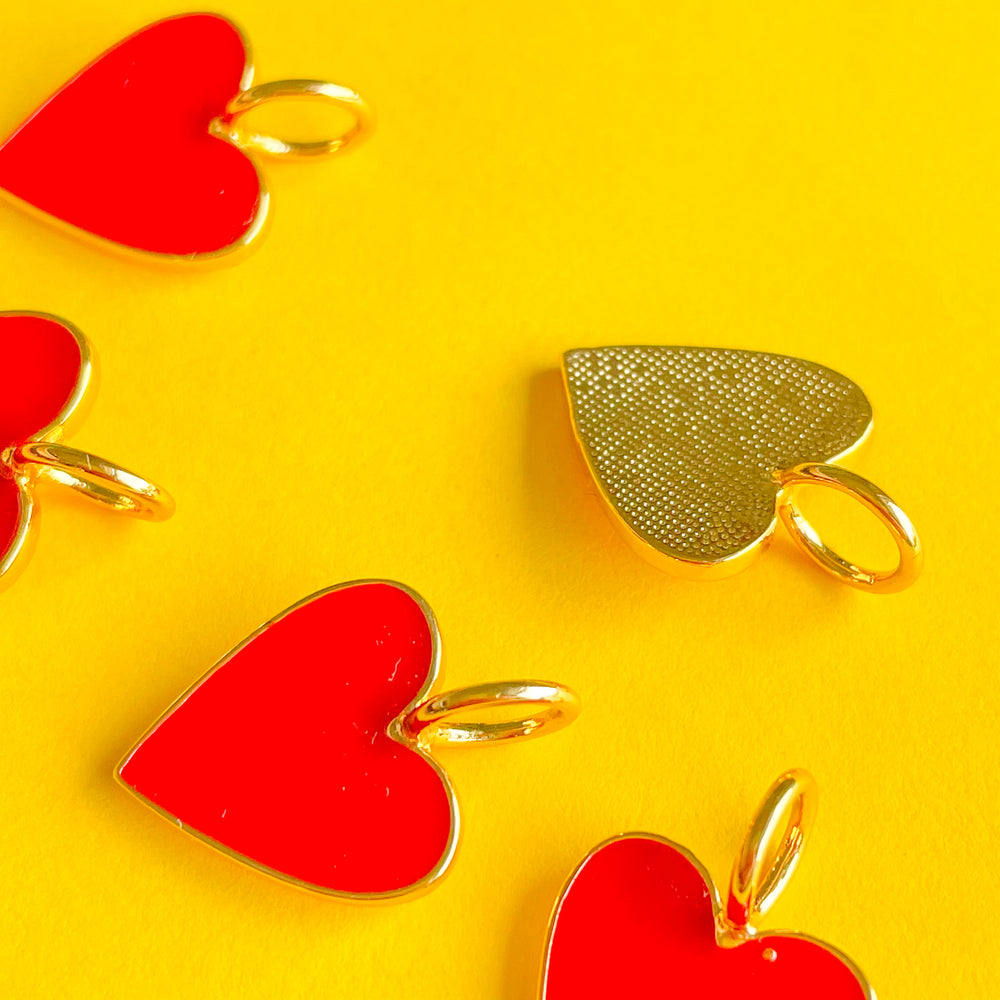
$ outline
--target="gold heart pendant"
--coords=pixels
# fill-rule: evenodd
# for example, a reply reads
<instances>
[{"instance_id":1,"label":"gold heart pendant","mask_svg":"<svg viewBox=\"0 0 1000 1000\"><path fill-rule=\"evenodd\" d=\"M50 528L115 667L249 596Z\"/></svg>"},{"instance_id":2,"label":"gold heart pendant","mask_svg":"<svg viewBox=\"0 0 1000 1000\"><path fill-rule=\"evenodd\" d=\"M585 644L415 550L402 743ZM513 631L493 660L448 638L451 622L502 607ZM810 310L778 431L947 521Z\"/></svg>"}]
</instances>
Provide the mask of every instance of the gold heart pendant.
<instances>
[{"instance_id":1,"label":"gold heart pendant","mask_svg":"<svg viewBox=\"0 0 1000 1000\"><path fill-rule=\"evenodd\" d=\"M872 407L861 389L846 377L820 365L792 357L753 351L680 347L626 346L571 350L564 355L563 370L576 438L616 523L635 550L661 568L692 578L719 578L740 571L771 537L779 514L800 548L844 582L871 593L893 593L910 585L919 573L922 557L918 536L906 513L877 486L833 463L862 444L872 428ZM804 485L826 486L853 496L885 524L899 549L898 566L884 572L857 567L826 546L795 504L795 489Z\"/></svg>"}]
</instances>

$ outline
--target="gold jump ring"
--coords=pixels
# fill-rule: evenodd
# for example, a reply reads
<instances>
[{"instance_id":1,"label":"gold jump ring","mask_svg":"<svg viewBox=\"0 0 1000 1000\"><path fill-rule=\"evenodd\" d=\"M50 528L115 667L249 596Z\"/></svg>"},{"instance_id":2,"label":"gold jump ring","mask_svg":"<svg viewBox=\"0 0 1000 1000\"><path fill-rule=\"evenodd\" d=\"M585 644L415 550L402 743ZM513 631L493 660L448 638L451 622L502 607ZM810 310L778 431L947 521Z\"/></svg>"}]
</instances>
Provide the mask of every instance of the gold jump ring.
<instances>
[{"instance_id":1,"label":"gold jump ring","mask_svg":"<svg viewBox=\"0 0 1000 1000\"><path fill-rule=\"evenodd\" d=\"M335 153L356 142L372 129L374 118L372 110L359 94L348 88L324 81L310 80L284 80L259 85L242 92L228 103L225 115L211 122L210 130L215 136L226 139L245 150L254 150L274 156L315 156ZM239 126L239 119L255 108L280 98L316 98L326 100L348 111L354 117L354 124L340 136L325 140L302 142L286 140L265 134L245 131Z\"/></svg>"},{"instance_id":2,"label":"gold jump ring","mask_svg":"<svg viewBox=\"0 0 1000 1000\"><path fill-rule=\"evenodd\" d=\"M804 842L814 822L817 809L818 789L814 779L806 770L794 769L781 776L769 790L759 807L745 838L732 872L725 920L738 935L747 930L756 917L766 912L775 901L797 865Z\"/></svg>"},{"instance_id":3,"label":"gold jump ring","mask_svg":"<svg viewBox=\"0 0 1000 1000\"><path fill-rule=\"evenodd\" d=\"M31 442L10 448L3 456L12 469L33 478L44 479L71 487L93 501L131 515L150 520L165 520L173 514L175 507L173 498L165 491L141 477L99 457L61 444L44 442Z\"/></svg>"},{"instance_id":4,"label":"gold jump ring","mask_svg":"<svg viewBox=\"0 0 1000 1000\"><path fill-rule=\"evenodd\" d=\"M911 585L919 574L922 564L921 544L913 524L903 510L887 495L871 482L856 474L835 465L807 463L796 467L781 475L781 484L788 492L779 509L783 521L798 546L824 568L849 585L873 593L890 593L902 590ZM868 570L857 566L842 557L824 544L816 531L795 505L794 488L803 485L827 486L853 497L876 516L888 530L899 550L898 565L889 571Z\"/></svg>"},{"instance_id":5,"label":"gold jump ring","mask_svg":"<svg viewBox=\"0 0 1000 1000\"><path fill-rule=\"evenodd\" d=\"M553 682L530 680L483 684L459 689L434 696L412 709L400 722L400 729L405 737L425 747L433 743L463 743L507 740L536 736L563 727L576 718L580 710L579 698L572 690ZM500 722L455 721L472 712L494 709L506 706L520 706L529 710L528 714L518 719Z\"/></svg>"}]
</instances>

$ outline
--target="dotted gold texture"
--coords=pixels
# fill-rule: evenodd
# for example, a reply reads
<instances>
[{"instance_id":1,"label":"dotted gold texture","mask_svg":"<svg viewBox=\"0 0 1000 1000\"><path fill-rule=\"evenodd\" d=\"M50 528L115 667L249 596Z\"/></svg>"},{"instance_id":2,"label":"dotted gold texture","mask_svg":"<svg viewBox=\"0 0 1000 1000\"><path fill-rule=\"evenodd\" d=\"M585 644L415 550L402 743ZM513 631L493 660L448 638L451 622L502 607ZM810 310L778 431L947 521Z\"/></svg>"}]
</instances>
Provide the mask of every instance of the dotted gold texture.
<instances>
[{"instance_id":1,"label":"dotted gold texture","mask_svg":"<svg viewBox=\"0 0 1000 1000\"><path fill-rule=\"evenodd\" d=\"M674 347L609 347L568 351L564 357L565 378L576 433L590 468L615 512L645 541L671 557L702 563L724 560L755 544L772 529L775 519L779 472L805 462L829 462L860 443L873 422L871 406L859 386L828 368L796 358L752 351Z\"/></svg>"}]
</instances>

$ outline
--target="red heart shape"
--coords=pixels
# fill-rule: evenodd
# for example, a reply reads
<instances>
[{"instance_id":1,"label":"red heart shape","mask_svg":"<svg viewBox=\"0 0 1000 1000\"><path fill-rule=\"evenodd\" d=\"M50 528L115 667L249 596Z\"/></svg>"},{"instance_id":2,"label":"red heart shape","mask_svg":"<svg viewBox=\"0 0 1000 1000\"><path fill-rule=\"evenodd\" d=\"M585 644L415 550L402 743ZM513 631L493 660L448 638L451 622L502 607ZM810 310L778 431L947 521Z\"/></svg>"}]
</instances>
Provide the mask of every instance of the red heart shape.
<instances>
[{"instance_id":1,"label":"red heart shape","mask_svg":"<svg viewBox=\"0 0 1000 1000\"><path fill-rule=\"evenodd\" d=\"M457 808L447 775L426 753L389 735L392 722L426 696L438 673L439 645L433 615L421 599L404 586L379 580L340 585L306 599L257 631L191 688L139 743L117 770L121 781L169 819L218 848L262 870L313 889L343 895L392 896L429 884L447 868L457 840Z\"/></svg>"},{"instance_id":2,"label":"red heart shape","mask_svg":"<svg viewBox=\"0 0 1000 1000\"><path fill-rule=\"evenodd\" d=\"M874 1000L873 992L851 961L828 945L802 935L787 933L757 935L735 947L719 947L716 936L719 896L705 869L684 848L649 834L632 834L612 839L596 848L575 872L557 904L549 938L542 991L542 1000L579 1000L583 997L689 998L703 1000Z\"/></svg>"},{"instance_id":3,"label":"red heart shape","mask_svg":"<svg viewBox=\"0 0 1000 1000\"><path fill-rule=\"evenodd\" d=\"M0 147L0 186L25 203L106 240L151 253L183 257L221 253L248 242L263 223L268 198L254 164L237 147L208 133L211 120L224 114L227 103L249 84L252 72L244 39L236 26L221 16L189 13L154 23L114 46L78 74L47 101Z\"/></svg>"},{"instance_id":4,"label":"red heart shape","mask_svg":"<svg viewBox=\"0 0 1000 1000\"><path fill-rule=\"evenodd\" d=\"M8 447L32 441L58 439L62 426L85 392L89 374L88 348L81 334L64 322L41 313L0 313L0 454ZM29 494L11 475L6 463L0 462L0 576L9 568L27 536L32 507Z\"/></svg>"}]
</instances>

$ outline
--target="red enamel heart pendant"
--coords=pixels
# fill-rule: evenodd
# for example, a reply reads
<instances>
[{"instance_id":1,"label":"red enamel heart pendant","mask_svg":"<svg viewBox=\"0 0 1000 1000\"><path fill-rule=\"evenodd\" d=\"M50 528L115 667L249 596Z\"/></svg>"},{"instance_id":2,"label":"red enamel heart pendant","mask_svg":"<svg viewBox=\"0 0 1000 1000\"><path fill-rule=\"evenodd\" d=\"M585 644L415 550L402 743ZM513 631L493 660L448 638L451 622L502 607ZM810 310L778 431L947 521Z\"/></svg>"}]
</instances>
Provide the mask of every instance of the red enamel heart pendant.
<instances>
[{"instance_id":1,"label":"red enamel heart pendant","mask_svg":"<svg viewBox=\"0 0 1000 1000\"><path fill-rule=\"evenodd\" d=\"M148 254L183 260L217 257L249 244L260 231L266 216L269 199L261 176L247 152L257 151L273 155L326 153L340 151L367 131L372 117L363 100L351 90L321 81L285 81L253 87L249 47L239 28L225 18L210 14L186 14L155 22L114 46L69 81L0 145L0 188L19 202L104 241ZM354 125L340 137L323 142L297 143L244 131L239 120L254 107L281 97L323 98L347 109Z\"/></svg>"},{"instance_id":2,"label":"red enamel heart pendant","mask_svg":"<svg viewBox=\"0 0 1000 1000\"><path fill-rule=\"evenodd\" d=\"M437 745L499 740L536 735L568 723L579 712L577 696L560 685L535 680L487 684L435 696L431 693L439 674L440 644L433 612L415 592L401 584L376 580L342 584L310 596L257 630L188 690L134 747L115 773L121 782L170 821L240 861L302 887L342 897L366 900L390 898L431 886L449 868L460 832L458 806L449 779L430 751ZM498 722L462 721L460 717L512 704L528 711L526 717Z\"/></svg>"},{"instance_id":3,"label":"red enamel heart pendant","mask_svg":"<svg viewBox=\"0 0 1000 1000\"><path fill-rule=\"evenodd\" d=\"M859 969L845 954L822 942L795 932L758 933L749 923L770 906L794 870L806 832L815 814L815 783L805 771L791 771L781 777L763 801L734 868L726 909L708 872L690 852L664 838L640 833L614 837L595 848L572 874L553 912L542 978L541 1000L578 1000L582 997L696 998L708 1000L874 1000L875 994Z\"/></svg>"},{"instance_id":4,"label":"red enamel heart pendant","mask_svg":"<svg viewBox=\"0 0 1000 1000\"><path fill-rule=\"evenodd\" d=\"M67 486L109 508L149 519L166 519L173 511L173 501L163 490L130 472L96 456L58 443L66 431L67 423L85 395L92 372L89 346L82 333L68 322L48 314L5 312L0 313L0 454L0 576L5 584L18 556L25 553L34 521L35 487L40 480Z\"/></svg>"}]
</instances>

